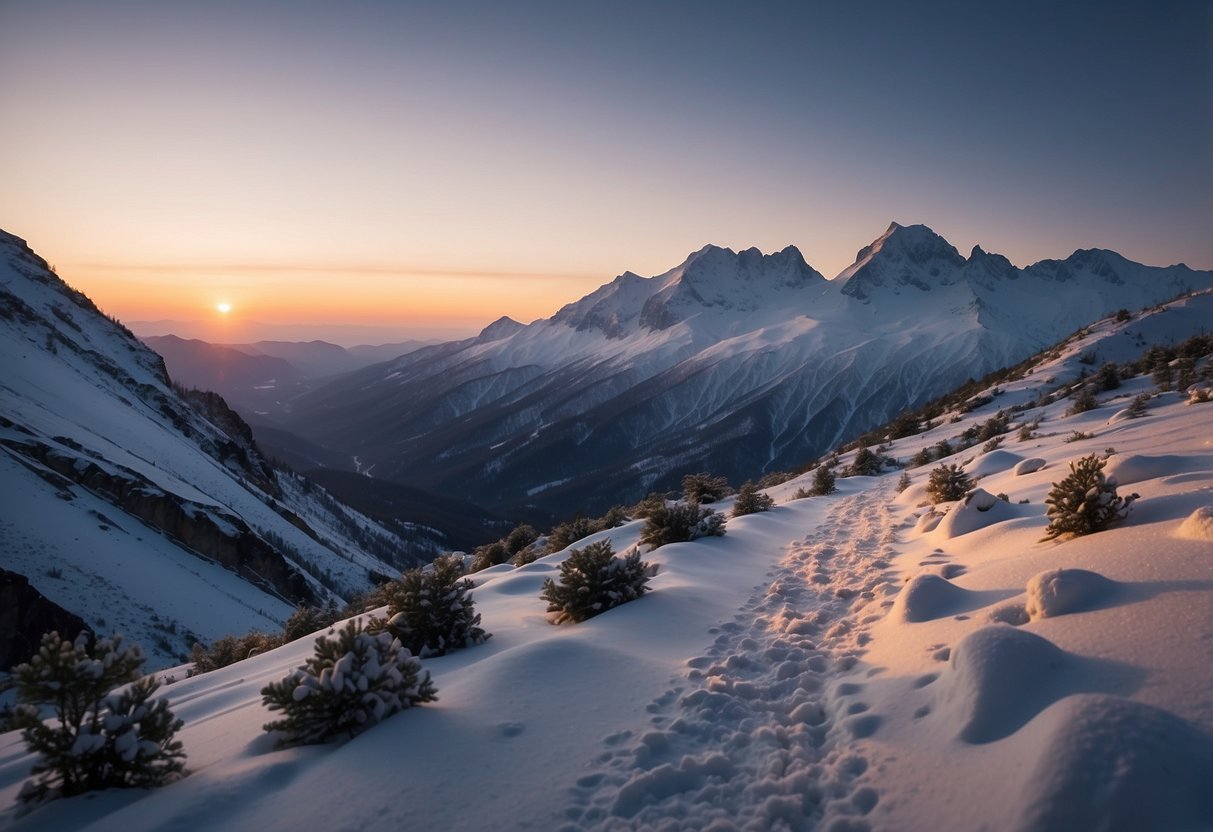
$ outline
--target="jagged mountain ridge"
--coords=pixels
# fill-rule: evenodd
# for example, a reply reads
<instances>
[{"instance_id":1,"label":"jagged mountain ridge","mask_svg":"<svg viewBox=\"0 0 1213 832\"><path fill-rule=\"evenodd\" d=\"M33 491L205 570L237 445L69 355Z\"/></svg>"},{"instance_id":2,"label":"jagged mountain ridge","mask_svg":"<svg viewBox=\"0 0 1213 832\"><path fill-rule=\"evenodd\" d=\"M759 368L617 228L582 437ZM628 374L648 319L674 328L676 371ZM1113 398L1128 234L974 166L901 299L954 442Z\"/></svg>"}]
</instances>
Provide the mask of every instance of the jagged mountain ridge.
<instances>
[{"instance_id":1,"label":"jagged mountain ridge","mask_svg":"<svg viewBox=\"0 0 1213 832\"><path fill-rule=\"evenodd\" d=\"M1137 308L1213 285L1213 273L1138 265L1110 251L1080 250L1064 260L1046 260L1022 269L976 246L968 258L926 226L893 224L833 281L820 276L793 246L771 255L706 246L677 267L649 279L627 272L548 318L525 326L500 321L475 338L431 347L343 377L294 401L286 427L316 442L358 457L376 476L442 490L502 511L529 501L559 511L595 511L613 502L635 499L651 489L670 487L688 470L709 469L736 479L787 468L961 383L1021 359L1118 307Z\"/></svg>"},{"instance_id":2,"label":"jagged mountain ridge","mask_svg":"<svg viewBox=\"0 0 1213 832\"><path fill-rule=\"evenodd\" d=\"M163 361L118 323L104 316L88 298L66 286L22 240L0 231L0 493L0 566L24 576L49 600L82 617L97 633L121 629L143 644L155 665L177 663L195 637L205 641L254 628L274 632L298 603L318 603L370 587L370 570L385 573L433 556L445 543L439 534L423 529L387 528L330 498L323 490L269 465L257 450L248 427L217 394L176 389L166 373Z\"/></svg>"}]
</instances>

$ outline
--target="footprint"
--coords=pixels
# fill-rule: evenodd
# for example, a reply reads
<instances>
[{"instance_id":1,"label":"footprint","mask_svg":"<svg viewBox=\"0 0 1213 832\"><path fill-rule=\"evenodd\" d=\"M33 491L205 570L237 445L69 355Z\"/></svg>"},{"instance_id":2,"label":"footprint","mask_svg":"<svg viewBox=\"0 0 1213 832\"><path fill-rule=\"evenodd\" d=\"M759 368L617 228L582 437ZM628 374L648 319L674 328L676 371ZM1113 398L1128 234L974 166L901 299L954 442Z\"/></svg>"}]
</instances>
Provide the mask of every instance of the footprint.
<instances>
[{"instance_id":1,"label":"footprint","mask_svg":"<svg viewBox=\"0 0 1213 832\"><path fill-rule=\"evenodd\" d=\"M1029 623L1030 618L1024 606L1020 604L1007 604L993 610L989 616L991 621L1005 623L1014 626L1021 626Z\"/></svg>"},{"instance_id":2,"label":"footprint","mask_svg":"<svg viewBox=\"0 0 1213 832\"><path fill-rule=\"evenodd\" d=\"M870 736L878 729L881 724L882 720L880 716L872 714L864 714L866 715L850 717L843 722L844 727L849 731L854 738L859 739L865 738Z\"/></svg>"},{"instance_id":3,"label":"footprint","mask_svg":"<svg viewBox=\"0 0 1213 832\"><path fill-rule=\"evenodd\" d=\"M922 688L928 686L939 678L939 673L928 673L917 678L914 682L914 688Z\"/></svg>"}]
</instances>

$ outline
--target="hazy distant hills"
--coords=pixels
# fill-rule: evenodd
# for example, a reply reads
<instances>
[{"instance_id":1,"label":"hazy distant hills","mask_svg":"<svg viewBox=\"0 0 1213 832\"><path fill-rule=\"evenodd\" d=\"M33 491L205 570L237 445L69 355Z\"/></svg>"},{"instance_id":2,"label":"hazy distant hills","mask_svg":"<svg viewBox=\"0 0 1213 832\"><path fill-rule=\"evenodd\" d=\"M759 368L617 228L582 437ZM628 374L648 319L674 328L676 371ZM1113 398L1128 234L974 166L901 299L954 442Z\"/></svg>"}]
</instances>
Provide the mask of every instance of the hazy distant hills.
<instances>
[{"instance_id":1,"label":"hazy distant hills","mask_svg":"<svg viewBox=\"0 0 1213 832\"><path fill-rule=\"evenodd\" d=\"M1111 251L1087 250L1021 268L976 246L967 258L926 226L892 225L834 280L824 279L793 246L773 254L707 246L664 274L646 278L628 272L552 316L525 326L503 318L472 339L435 345L336 378L295 398L282 426L329 449L348 455L376 476L443 491L505 512L532 503L559 512L592 511L674 485L683 473L704 468L737 479L792 466L988 371L1011 364L1117 308L1137 309L1213 283L1213 273L1136 264Z\"/></svg>"},{"instance_id":2,"label":"hazy distant hills","mask_svg":"<svg viewBox=\"0 0 1213 832\"><path fill-rule=\"evenodd\" d=\"M164 358L166 367L173 380L186 387L217 392L246 417L260 423L274 423L292 400L313 386L315 380L348 372L399 356L434 342L412 341L380 345L365 345L346 348L323 341L298 342L266 341L244 344L219 345L196 339L184 339L174 335L145 336L141 339Z\"/></svg>"}]
</instances>

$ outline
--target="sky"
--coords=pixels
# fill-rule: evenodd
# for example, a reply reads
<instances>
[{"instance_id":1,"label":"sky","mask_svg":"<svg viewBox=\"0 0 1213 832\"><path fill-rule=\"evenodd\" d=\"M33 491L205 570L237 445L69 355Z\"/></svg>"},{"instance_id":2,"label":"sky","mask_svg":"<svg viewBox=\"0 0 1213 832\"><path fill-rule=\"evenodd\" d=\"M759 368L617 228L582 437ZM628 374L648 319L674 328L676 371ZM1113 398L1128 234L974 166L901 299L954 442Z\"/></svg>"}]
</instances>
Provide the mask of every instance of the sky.
<instances>
[{"instance_id":1,"label":"sky","mask_svg":"<svg viewBox=\"0 0 1213 832\"><path fill-rule=\"evenodd\" d=\"M670 269L707 243L772 251L794 243L813 267L832 278L892 222L925 223L966 253L976 243L1021 265L1091 247L1112 248L1139 262L1213 268L1213 2L769 2L267 2L0 1L0 227L25 239L70 283L130 326L216 340L324 338L346 344L468 335L504 314L525 322L548 315L626 270L649 276Z\"/></svg>"}]
</instances>

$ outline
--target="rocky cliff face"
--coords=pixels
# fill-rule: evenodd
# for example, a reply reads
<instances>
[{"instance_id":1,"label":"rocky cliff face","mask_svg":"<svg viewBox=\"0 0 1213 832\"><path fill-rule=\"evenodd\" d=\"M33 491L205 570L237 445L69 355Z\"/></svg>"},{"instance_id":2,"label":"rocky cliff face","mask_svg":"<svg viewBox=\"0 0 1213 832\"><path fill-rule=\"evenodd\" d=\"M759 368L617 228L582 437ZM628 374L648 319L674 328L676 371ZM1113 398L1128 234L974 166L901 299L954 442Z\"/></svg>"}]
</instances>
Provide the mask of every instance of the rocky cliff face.
<instances>
[{"instance_id":1,"label":"rocky cliff face","mask_svg":"<svg viewBox=\"0 0 1213 832\"><path fill-rule=\"evenodd\" d=\"M36 653L43 635L56 630L65 640L73 640L82 632L87 632L90 640L94 637L93 632L80 617L50 601L31 585L26 576L0 568L0 671L11 671L15 666L29 661Z\"/></svg>"},{"instance_id":2,"label":"rocky cliff face","mask_svg":"<svg viewBox=\"0 0 1213 832\"><path fill-rule=\"evenodd\" d=\"M57 485L64 499L72 499L71 485L80 486L103 498L124 512L139 519L201 557L216 562L291 604L314 604L318 599L301 574L289 564L279 552L255 534L243 519L218 507L200 504L163 490L132 470L83 456L64 448L31 439L23 441L3 437L0 444L63 478ZM298 517L291 515L295 523L301 523Z\"/></svg>"}]
</instances>

